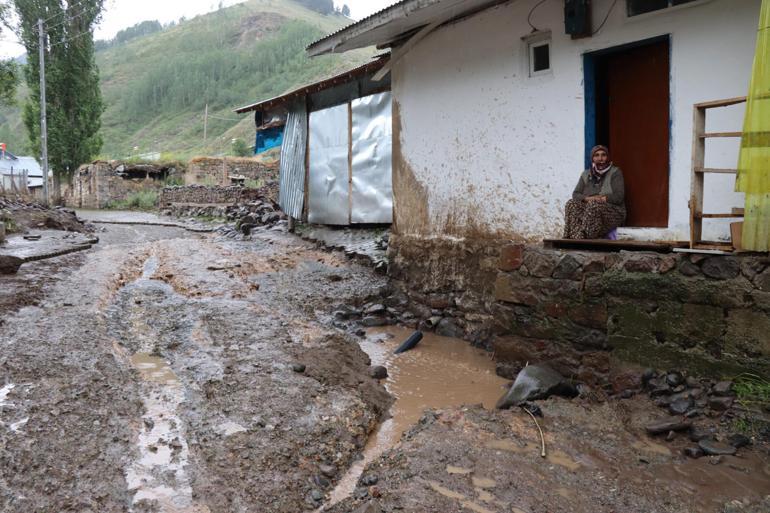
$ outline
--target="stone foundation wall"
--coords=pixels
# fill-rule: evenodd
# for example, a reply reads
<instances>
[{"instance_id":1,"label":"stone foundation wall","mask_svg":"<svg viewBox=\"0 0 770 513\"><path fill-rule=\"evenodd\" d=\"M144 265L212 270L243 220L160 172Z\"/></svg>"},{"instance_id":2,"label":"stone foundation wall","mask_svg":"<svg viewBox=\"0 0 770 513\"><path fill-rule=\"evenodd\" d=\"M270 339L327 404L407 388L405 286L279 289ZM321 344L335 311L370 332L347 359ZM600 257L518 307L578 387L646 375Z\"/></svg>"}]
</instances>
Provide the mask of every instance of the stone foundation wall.
<instances>
[{"instance_id":1,"label":"stone foundation wall","mask_svg":"<svg viewBox=\"0 0 770 513\"><path fill-rule=\"evenodd\" d=\"M391 234L389 239L388 258L388 274L393 284L401 293L404 303L408 305L406 318L401 321L424 330L436 330L439 334L467 339L478 345L489 347L493 326L494 286L496 278L501 244L495 241L485 240L434 238L429 239Z\"/></svg>"},{"instance_id":2,"label":"stone foundation wall","mask_svg":"<svg viewBox=\"0 0 770 513\"><path fill-rule=\"evenodd\" d=\"M462 338L492 350L502 366L510 365L512 375L522 364L548 361L561 372L591 382L601 381L597 376L610 371L614 359L662 369L681 368L708 375L728 375L745 371L770 372L770 256L709 256L684 254L576 252L545 249L538 245L507 244L492 240L405 237L391 234L389 250L389 274L407 313L399 320L424 330L435 330L440 334Z\"/></svg>"},{"instance_id":3,"label":"stone foundation wall","mask_svg":"<svg viewBox=\"0 0 770 513\"><path fill-rule=\"evenodd\" d=\"M230 157L220 158L196 157L189 162L188 171L185 175L185 185L192 185L199 184L211 186L231 186L231 176L242 176L249 180L270 181L278 180L278 162L268 162L254 158L246 158Z\"/></svg>"},{"instance_id":4,"label":"stone foundation wall","mask_svg":"<svg viewBox=\"0 0 770 513\"><path fill-rule=\"evenodd\" d=\"M206 204L232 204L259 199L265 195L265 188L250 188L238 186L231 186L227 187L217 186L190 185L186 186L176 186L166 187L161 191L159 202L161 208L167 207L174 203L181 203L205 205Z\"/></svg>"}]
</instances>

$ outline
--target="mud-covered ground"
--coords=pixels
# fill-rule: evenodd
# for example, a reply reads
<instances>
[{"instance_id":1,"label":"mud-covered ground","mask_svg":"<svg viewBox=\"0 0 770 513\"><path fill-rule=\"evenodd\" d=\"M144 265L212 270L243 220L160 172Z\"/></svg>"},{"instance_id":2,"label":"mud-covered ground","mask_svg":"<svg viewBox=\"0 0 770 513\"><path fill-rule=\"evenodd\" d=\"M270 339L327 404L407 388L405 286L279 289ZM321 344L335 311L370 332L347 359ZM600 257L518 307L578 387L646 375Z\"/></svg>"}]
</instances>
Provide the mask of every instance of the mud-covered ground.
<instances>
[{"instance_id":1,"label":"mud-covered ground","mask_svg":"<svg viewBox=\"0 0 770 513\"><path fill-rule=\"evenodd\" d=\"M0 512L99 512L146 511L191 512L302 511L315 509L361 448L391 400L381 386L368 376L368 358L351 336L325 327L326 316L338 304L376 293L383 280L374 274L285 233L267 230L253 235L253 241L238 243L164 227L107 225L98 248L87 253L25 265L23 275L0 278L0 289L6 290L7 280L45 280L24 302L39 304L4 310L0 336Z\"/></svg>"},{"instance_id":2,"label":"mud-covered ground","mask_svg":"<svg viewBox=\"0 0 770 513\"><path fill-rule=\"evenodd\" d=\"M335 252L324 251L277 228L254 230L247 242L165 226L103 224L97 231L101 242L90 251L23 265L18 274L0 277L0 512L57 512L217 513L326 511L331 513L424 512L449 513L737 512L764 513L770 510L770 453L765 442L741 448L735 456L688 458L681 451L692 444L686 433L649 437L644 427L665 414L644 394L602 401L589 396L570 401L556 398L540 402L547 457L540 458L540 439L534 422L523 410L495 411L476 406L445 406L459 401L492 404L504 391L486 355L466 353L463 343L430 336L412 352L394 358L392 350L407 333L391 327L380 332L391 339L361 341L344 330L359 331L355 323L337 323L332 312L375 302L388 291L383 277ZM371 361L390 368L386 385L396 398L390 430L408 429L398 442L381 429L371 436L393 401L381 384L370 377L370 358L360 347L372 353ZM361 475L348 472L366 446L367 464ZM721 418L702 417L696 423L717 423ZM434 406L411 428L425 406ZM351 493L339 493L349 481Z\"/></svg>"}]
</instances>

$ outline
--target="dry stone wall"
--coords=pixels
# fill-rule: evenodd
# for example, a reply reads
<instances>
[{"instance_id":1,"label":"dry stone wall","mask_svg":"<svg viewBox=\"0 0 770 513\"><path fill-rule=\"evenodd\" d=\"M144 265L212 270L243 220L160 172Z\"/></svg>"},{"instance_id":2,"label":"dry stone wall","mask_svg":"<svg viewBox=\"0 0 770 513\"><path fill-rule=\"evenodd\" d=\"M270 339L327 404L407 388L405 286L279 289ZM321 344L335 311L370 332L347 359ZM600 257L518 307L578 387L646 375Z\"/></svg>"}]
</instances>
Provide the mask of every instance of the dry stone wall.
<instances>
[{"instance_id":1,"label":"dry stone wall","mask_svg":"<svg viewBox=\"0 0 770 513\"><path fill-rule=\"evenodd\" d=\"M218 186L191 185L187 186L175 186L165 187L161 192L159 202L161 208L167 207L173 204L194 204L198 205L221 204L232 204L260 199L266 195L264 188L250 188L238 186L230 186L226 187Z\"/></svg>"},{"instance_id":2,"label":"dry stone wall","mask_svg":"<svg viewBox=\"0 0 770 513\"><path fill-rule=\"evenodd\" d=\"M189 162L188 171L185 175L185 184L190 185L227 186L231 185L233 177L244 177L249 180L256 180L265 182L278 180L278 161L268 162L255 158L226 157L222 158L196 157Z\"/></svg>"},{"instance_id":3,"label":"dry stone wall","mask_svg":"<svg viewBox=\"0 0 770 513\"><path fill-rule=\"evenodd\" d=\"M674 368L712 375L733 375L743 371L770 372L770 256L715 256L629 252L614 253L564 251L523 244L502 244L491 240L423 239L391 235L389 274L402 294L415 327L435 329L442 334L461 337L494 351L502 366L548 361L564 374L576 376L588 382L597 382L596 375L609 371L614 359L662 369Z\"/></svg>"}]
</instances>

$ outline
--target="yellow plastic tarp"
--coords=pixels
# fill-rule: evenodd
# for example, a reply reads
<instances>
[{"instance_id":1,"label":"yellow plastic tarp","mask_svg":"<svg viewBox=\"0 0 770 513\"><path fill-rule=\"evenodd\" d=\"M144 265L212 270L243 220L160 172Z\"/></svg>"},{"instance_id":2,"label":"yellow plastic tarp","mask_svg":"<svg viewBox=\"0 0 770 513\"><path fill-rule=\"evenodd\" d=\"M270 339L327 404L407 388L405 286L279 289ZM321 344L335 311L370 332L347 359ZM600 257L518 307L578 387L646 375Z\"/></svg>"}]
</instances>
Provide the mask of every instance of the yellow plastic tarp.
<instances>
[{"instance_id":1,"label":"yellow plastic tarp","mask_svg":"<svg viewBox=\"0 0 770 513\"><path fill-rule=\"evenodd\" d=\"M752 75L747 102L736 184L736 190L746 194L745 214L742 235L742 246L744 250L770 252L770 0L763 0L760 15L757 42Z\"/></svg>"}]
</instances>

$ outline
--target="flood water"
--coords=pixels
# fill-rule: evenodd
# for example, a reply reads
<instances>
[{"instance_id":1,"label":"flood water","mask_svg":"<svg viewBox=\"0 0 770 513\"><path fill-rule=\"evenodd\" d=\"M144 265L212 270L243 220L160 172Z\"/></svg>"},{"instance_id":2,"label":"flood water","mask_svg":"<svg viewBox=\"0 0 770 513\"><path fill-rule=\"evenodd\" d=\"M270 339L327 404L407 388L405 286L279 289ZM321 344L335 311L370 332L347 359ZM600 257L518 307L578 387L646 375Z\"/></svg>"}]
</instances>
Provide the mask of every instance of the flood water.
<instances>
[{"instance_id":1,"label":"flood water","mask_svg":"<svg viewBox=\"0 0 770 513\"><path fill-rule=\"evenodd\" d=\"M467 341L426 333L420 343L410 351L397 355L392 353L414 331L403 327L389 326L369 329L360 347L370 356L373 365L384 365L388 370L389 377L384 381L385 388L396 399L390 410L390 418L384 421L370 437L361 459L354 464L331 493L329 505L334 504L351 495L366 465L395 445L406 430L417 423L425 410L472 404L481 404L491 409L505 390L504 385L509 382L495 374L495 364L488 352L470 345Z\"/></svg>"}]
</instances>

